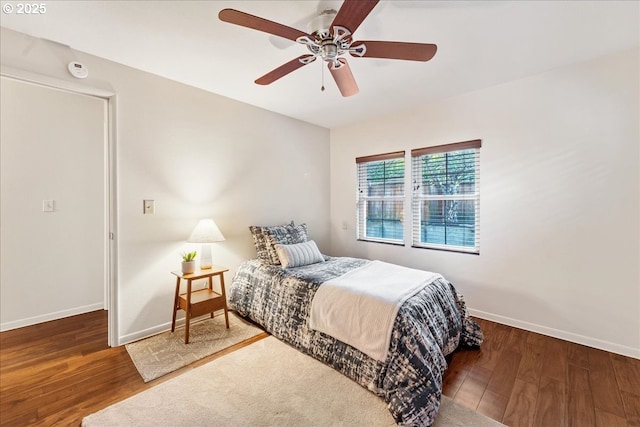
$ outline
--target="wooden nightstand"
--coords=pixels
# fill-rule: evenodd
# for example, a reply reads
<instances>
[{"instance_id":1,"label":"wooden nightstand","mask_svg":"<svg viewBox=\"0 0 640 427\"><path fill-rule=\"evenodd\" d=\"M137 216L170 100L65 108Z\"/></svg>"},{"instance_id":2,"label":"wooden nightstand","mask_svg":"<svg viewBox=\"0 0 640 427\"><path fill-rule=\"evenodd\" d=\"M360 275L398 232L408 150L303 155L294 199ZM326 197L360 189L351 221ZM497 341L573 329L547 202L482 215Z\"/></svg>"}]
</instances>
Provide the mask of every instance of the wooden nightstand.
<instances>
[{"instance_id":1,"label":"wooden nightstand","mask_svg":"<svg viewBox=\"0 0 640 427\"><path fill-rule=\"evenodd\" d=\"M185 344L189 344L189 328L191 319L211 312L212 319L215 311L224 310L224 314L227 328L229 328L228 309L227 309L224 278L224 274L229 269L215 265L211 269L197 270L193 273L189 274L184 274L178 271L172 273L177 277L174 301L172 324L171 332L175 331L176 315L179 309L184 310L186 314L185 321ZM208 278L208 288L201 289L192 292L192 280ZM220 284L220 293L213 291L213 277L218 275ZM187 280L187 290L185 294L180 294L180 287L181 279Z\"/></svg>"}]
</instances>

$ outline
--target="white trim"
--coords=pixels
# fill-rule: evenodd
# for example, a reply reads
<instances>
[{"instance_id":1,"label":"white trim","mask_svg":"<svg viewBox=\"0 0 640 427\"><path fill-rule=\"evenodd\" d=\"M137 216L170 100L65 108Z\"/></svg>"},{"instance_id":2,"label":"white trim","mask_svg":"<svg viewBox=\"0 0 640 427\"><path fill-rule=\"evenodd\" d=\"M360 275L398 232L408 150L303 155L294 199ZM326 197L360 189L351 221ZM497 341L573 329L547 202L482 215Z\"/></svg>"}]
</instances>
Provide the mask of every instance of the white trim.
<instances>
[{"instance_id":1,"label":"white trim","mask_svg":"<svg viewBox=\"0 0 640 427\"><path fill-rule=\"evenodd\" d=\"M119 344L124 345L159 334L171 330L171 322L167 322L147 329L142 330L126 335L119 337ZM176 320L176 327L180 324L184 324L184 319L181 319L181 321Z\"/></svg>"},{"instance_id":2,"label":"white trim","mask_svg":"<svg viewBox=\"0 0 640 427\"><path fill-rule=\"evenodd\" d=\"M400 196L360 196L360 199L364 201L402 201L406 200L404 195Z\"/></svg>"},{"instance_id":3,"label":"white trim","mask_svg":"<svg viewBox=\"0 0 640 427\"><path fill-rule=\"evenodd\" d=\"M57 89L62 89L87 95L90 95L102 98L109 98L115 95L114 92L98 88L86 86L87 85L78 82L65 80L39 74L4 65L0 65L0 74L5 77L14 79L26 82L33 83Z\"/></svg>"},{"instance_id":4,"label":"white trim","mask_svg":"<svg viewBox=\"0 0 640 427\"><path fill-rule=\"evenodd\" d=\"M107 192L109 215L108 221L107 240L108 250L107 254L109 261L107 273L109 285L107 289L108 297L108 342L109 346L114 347L121 345L121 340L119 336L119 321L118 290L119 278L118 274L117 205L117 145L116 141L117 129L117 94L108 98L108 160L107 165L108 169L107 173L109 178L108 183L108 194Z\"/></svg>"},{"instance_id":5,"label":"white trim","mask_svg":"<svg viewBox=\"0 0 640 427\"><path fill-rule=\"evenodd\" d=\"M107 211L104 216L103 227L103 235L107 237L103 241L103 252L105 255L103 266L103 270L105 274L103 289L103 295L104 309L108 311L110 304L110 255L109 251L110 243L109 235L110 227L110 172L109 164L110 134L109 106L110 100L103 97L105 104L103 120L104 126L103 142L104 141L102 157L103 161L103 206L105 206Z\"/></svg>"},{"instance_id":6,"label":"white trim","mask_svg":"<svg viewBox=\"0 0 640 427\"><path fill-rule=\"evenodd\" d=\"M640 359L640 348L634 348L590 337L581 335L536 324L522 321L499 315L469 308L468 311L472 316L514 327L576 343L630 357Z\"/></svg>"},{"instance_id":7,"label":"white trim","mask_svg":"<svg viewBox=\"0 0 640 427\"><path fill-rule=\"evenodd\" d=\"M479 192L472 194L466 194L444 195L424 195L426 194L415 195L414 198L419 201L429 201L433 200L436 201L443 200L447 201L464 200L479 200Z\"/></svg>"},{"instance_id":8,"label":"white trim","mask_svg":"<svg viewBox=\"0 0 640 427\"><path fill-rule=\"evenodd\" d=\"M450 245L430 243L417 243L413 242L412 247L416 248L429 249L433 249L454 252L461 252L473 254L479 254L479 247L460 246L454 245Z\"/></svg>"},{"instance_id":9,"label":"white trim","mask_svg":"<svg viewBox=\"0 0 640 427\"><path fill-rule=\"evenodd\" d=\"M23 319L7 322L0 324L0 332L2 332L27 326L49 321L86 313L103 309L103 303L93 304L41 315Z\"/></svg>"},{"instance_id":10,"label":"white trim","mask_svg":"<svg viewBox=\"0 0 640 427\"><path fill-rule=\"evenodd\" d=\"M167 322L147 329L142 330L120 337L120 345L124 345L162 333L171 330L171 322ZM203 321L210 318L209 313L201 316L192 318L190 323L192 327L197 321ZM185 324L185 318L176 318L176 329ZM177 331L183 338L184 334L184 330Z\"/></svg>"}]
</instances>

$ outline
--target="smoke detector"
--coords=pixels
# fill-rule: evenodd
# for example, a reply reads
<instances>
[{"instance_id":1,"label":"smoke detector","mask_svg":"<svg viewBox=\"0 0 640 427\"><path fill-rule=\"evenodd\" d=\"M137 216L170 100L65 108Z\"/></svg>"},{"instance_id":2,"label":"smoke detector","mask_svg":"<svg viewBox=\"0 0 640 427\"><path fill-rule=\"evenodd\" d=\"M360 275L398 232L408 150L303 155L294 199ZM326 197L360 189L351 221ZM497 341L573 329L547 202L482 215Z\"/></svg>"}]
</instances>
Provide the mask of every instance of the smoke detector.
<instances>
[{"instance_id":1,"label":"smoke detector","mask_svg":"<svg viewBox=\"0 0 640 427\"><path fill-rule=\"evenodd\" d=\"M88 69L82 64L78 62L74 61L73 61L68 64L68 70L72 76L77 77L75 78L83 79L87 77L88 75Z\"/></svg>"}]
</instances>

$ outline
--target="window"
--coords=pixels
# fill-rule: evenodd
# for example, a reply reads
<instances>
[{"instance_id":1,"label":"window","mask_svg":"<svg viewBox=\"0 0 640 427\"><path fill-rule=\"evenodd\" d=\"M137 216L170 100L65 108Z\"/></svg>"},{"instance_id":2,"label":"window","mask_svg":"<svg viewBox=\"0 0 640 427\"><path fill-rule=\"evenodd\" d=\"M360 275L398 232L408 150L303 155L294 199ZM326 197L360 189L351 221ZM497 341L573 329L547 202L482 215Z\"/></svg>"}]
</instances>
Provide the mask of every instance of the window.
<instances>
[{"instance_id":1,"label":"window","mask_svg":"<svg viewBox=\"0 0 640 427\"><path fill-rule=\"evenodd\" d=\"M479 254L479 240L480 224L479 220L480 164L480 154L481 139L433 147L412 150L412 182L413 186L412 205L413 229L412 245L415 247L441 249Z\"/></svg>"},{"instance_id":2,"label":"window","mask_svg":"<svg viewBox=\"0 0 640 427\"><path fill-rule=\"evenodd\" d=\"M404 217L405 153L403 151L372 156L356 158L358 180L357 209L357 236L359 240L373 241L400 244L404 244L404 228L403 221Z\"/></svg>"}]
</instances>

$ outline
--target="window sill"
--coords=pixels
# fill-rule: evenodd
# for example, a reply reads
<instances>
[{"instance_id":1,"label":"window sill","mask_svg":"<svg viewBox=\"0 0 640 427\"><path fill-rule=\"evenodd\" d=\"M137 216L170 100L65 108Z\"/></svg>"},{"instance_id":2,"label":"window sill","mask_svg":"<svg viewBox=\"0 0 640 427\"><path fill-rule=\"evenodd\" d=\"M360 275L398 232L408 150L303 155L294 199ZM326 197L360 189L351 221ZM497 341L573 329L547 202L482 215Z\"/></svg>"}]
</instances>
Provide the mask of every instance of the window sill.
<instances>
[{"instance_id":1,"label":"window sill","mask_svg":"<svg viewBox=\"0 0 640 427\"><path fill-rule=\"evenodd\" d=\"M423 246L413 245L410 247L420 249L434 250L450 252L460 253L472 255L480 255L480 251L470 250L461 249L454 247L445 247L427 246Z\"/></svg>"},{"instance_id":2,"label":"window sill","mask_svg":"<svg viewBox=\"0 0 640 427\"><path fill-rule=\"evenodd\" d=\"M370 239L362 239L358 238L357 241L371 243L375 243L386 244L396 246L405 246L405 242L395 241L397 242L391 241L380 240Z\"/></svg>"}]
</instances>

